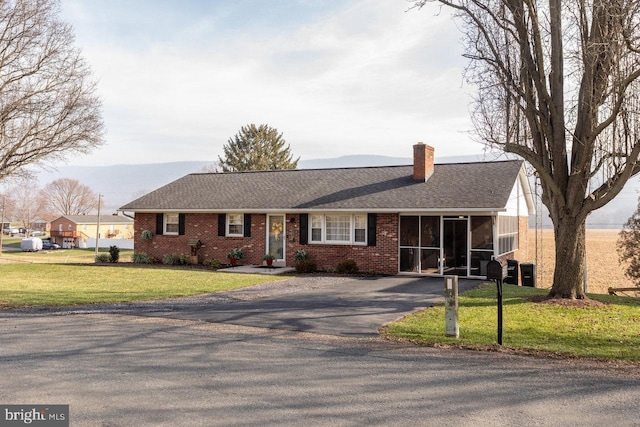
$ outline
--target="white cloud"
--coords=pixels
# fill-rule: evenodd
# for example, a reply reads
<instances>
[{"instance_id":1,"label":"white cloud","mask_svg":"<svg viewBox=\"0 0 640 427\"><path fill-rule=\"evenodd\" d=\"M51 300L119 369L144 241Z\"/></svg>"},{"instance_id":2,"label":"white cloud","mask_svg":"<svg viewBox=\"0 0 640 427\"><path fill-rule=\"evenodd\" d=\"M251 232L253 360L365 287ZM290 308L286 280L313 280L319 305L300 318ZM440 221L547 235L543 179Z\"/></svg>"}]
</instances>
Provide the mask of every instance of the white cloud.
<instances>
[{"instance_id":1,"label":"white cloud","mask_svg":"<svg viewBox=\"0 0 640 427\"><path fill-rule=\"evenodd\" d=\"M100 24L99 8L85 9L71 2L67 14L71 23L80 28L78 39L99 80L99 90L105 104L105 119L108 129L107 146L82 161L87 163L106 164L216 159L228 139L246 123L267 123L282 131L296 154L308 159L353 154L411 155L411 145L420 140L436 146L436 156L482 150L461 132L470 129L467 106L469 100L462 85L460 50L457 41L459 34L447 16L436 17L428 10L405 12L406 2L353 1L329 14L307 17L298 26L292 18L281 28L274 22L245 30L241 26L231 31L219 21L234 3L224 3L225 9L201 16L165 33L154 27L150 33L141 35L140 29L122 32L135 35L126 40L109 30L108 19ZM135 25L134 16L120 25ZM95 27L95 34L84 27L89 23ZM158 21L167 24L166 17Z\"/></svg>"}]
</instances>

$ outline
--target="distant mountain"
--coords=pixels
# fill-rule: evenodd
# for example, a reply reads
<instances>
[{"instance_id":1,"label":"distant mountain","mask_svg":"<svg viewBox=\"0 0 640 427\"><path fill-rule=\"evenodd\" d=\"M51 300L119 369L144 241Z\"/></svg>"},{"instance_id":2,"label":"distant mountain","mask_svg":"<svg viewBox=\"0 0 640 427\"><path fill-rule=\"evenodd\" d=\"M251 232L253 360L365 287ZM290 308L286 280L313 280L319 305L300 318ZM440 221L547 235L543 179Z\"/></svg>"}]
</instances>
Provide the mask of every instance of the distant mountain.
<instances>
[{"instance_id":1,"label":"distant mountain","mask_svg":"<svg viewBox=\"0 0 640 427\"><path fill-rule=\"evenodd\" d=\"M392 157L376 155L350 155L336 158L301 160L298 165L300 169L313 169L334 168L357 167L390 166L397 165L412 165L413 159L409 157ZM467 155L465 156L456 156L440 157L436 158L436 163L452 163L475 162L488 160L482 155Z\"/></svg>"},{"instance_id":2,"label":"distant mountain","mask_svg":"<svg viewBox=\"0 0 640 427\"><path fill-rule=\"evenodd\" d=\"M390 157L374 155L351 155L335 158L301 160L298 164L298 168L303 169L314 169L337 168L356 167L379 166L402 165L411 164L412 160L411 158L398 157Z\"/></svg>"},{"instance_id":3,"label":"distant mountain","mask_svg":"<svg viewBox=\"0 0 640 427\"><path fill-rule=\"evenodd\" d=\"M39 173L38 178L41 187L58 178L69 178L76 179L103 195L104 212L114 212L121 206L147 193L190 173L202 172L203 168L211 166L215 162L209 161L191 161L164 163L104 166L93 167L87 166L64 166L55 171ZM605 207L592 213L588 219L588 227L593 228L620 228L635 210L640 192L640 176L629 181L623 192ZM411 165L412 158L369 155L353 155L335 158L304 160L299 161L299 169L313 169L396 165ZM436 163L472 162L493 160L497 158L481 155L438 157ZM550 227L551 224L545 209L538 202L539 220L541 217L543 227ZM530 222L533 227L536 221L532 218Z\"/></svg>"},{"instance_id":4,"label":"distant mountain","mask_svg":"<svg viewBox=\"0 0 640 427\"><path fill-rule=\"evenodd\" d=\"M67 178L76 179L96 192L102 194L105 212L114 212L121 206L147 193L171 182L187 174L201 171L205 166L209 166L213 162L199 161L179 162L148 164L102 166L91 167L87 166L64 166L55 171L47 172L41 172L38 177L41 187L58 178Z\"/></svg>"}]
</instances>

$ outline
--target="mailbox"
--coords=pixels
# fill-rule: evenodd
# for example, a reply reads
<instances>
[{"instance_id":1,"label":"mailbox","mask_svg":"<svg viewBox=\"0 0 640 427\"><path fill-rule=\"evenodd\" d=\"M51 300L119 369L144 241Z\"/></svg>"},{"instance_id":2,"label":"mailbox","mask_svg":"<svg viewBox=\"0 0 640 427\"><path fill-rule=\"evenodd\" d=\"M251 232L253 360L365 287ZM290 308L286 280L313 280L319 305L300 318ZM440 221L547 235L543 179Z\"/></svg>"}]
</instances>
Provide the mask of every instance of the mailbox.
<instances>
[{"instance_id":1,"label":"mailbox","mask_svg":"<svg viewBox=\"0 0 640 427\"><path fill-rule=\"evenodd\" d=\"M507 267L502 265L499 261L493 260L488 263L486 267L487 279L490 280L498 280L502 281L507 275Z\"/></svg>"},{"instance_id":2,"label":"mailbox","mask_svg":"<svg viewBox=\"0 0 640 427\"><path fill-rule=\"evenodd\" d=\"M502 346L502 339L503 323L502 319L503 315L503 288L503 281L508 275L507 265L502 265L498 260L492 260L487 264L486 271L488 280L495 280L497 287L497 325L498 323L497 338L498 344Z\"/></svg>"}]
</instances>

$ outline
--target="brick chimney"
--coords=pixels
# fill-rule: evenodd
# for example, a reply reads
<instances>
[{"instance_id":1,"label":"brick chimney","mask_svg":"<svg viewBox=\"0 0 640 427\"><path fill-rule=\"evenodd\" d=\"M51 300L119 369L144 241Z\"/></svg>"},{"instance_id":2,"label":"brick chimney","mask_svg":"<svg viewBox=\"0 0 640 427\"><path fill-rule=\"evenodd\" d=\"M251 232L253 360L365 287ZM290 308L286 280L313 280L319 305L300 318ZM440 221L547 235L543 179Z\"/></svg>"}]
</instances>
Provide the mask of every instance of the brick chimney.
<instances>
[{"instance_id":1,"label":"brick chimney","mask_svg":"<svg viewBox=\"0 0 640 427\"><path fill-rule=\"evenodd\" d=\"M427 181L432 174L434 169L434 148L421 142L413 146L414 152L413 179L417 181Z\"/></svg>"}]
</instances>

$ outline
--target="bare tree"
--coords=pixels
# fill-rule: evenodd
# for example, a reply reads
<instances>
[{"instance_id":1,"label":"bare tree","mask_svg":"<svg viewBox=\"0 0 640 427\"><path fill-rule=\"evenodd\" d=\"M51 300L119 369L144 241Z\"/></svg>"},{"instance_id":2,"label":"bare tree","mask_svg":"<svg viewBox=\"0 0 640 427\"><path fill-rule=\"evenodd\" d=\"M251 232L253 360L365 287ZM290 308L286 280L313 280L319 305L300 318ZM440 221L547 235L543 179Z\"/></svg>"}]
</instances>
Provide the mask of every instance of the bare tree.
<instances>
[{"instance_id":1,"label":"bare tree","mask_svg":"<svg viewBox=\"0 0 640 427\"><path fill-rule=\"evenodd\" d=\"M32 229L35 219L39 216L41 212L45 211L47 202L42 196L42 192L38 191L38 184L36 179L32 177L26 177L17 181L19 182L10 190L14 201L14 219L18 221L28 231Z\"/></svg>"},{"instance_id":2,"label":"bare tree","mask_svg":"<svg viewBox=\"0 0 640 427\"><path fill-rule=\"evenodd\" d=\"M12 220L14 215L15 207L15 203L14 199L11 194L7 191L0 193L0 209L2 209L1 213L3 218L3 222L2 226L3 230L5 224L9 224Z\"/></svg>"},{"instance_id":3,"label":"bare tree","mask_svg":"<svg viewBox=\"0 0 640 427\"><path fill-rule=\"evenodd\" d=\"M636 0L574 0L563 2L559 0L439 0L440 4L451 7L463 24L467 58L471 60L465 77L478 88L473 117L477 133L484 144L521 156L534 168L541 182L543 203L548 208L554 228L556 246L554 280L550 296L569 298L584 298L582 287L585 247L585 225L587 216L613 199L621 190L629 178L640 171L638 157L640 151L640 3ZM414 3L418 7L437 0L423 0Z\"/></svg>"},{"instance_id":4,"label":"bare tree","mask_svg":"<svg viewBox=\"0 0 640 427\"><path fill-rule=\"evenodd\" d=\"M201 169L197 172L204 173L222 173L217 162L212 163L204 166L200 168Z\"/></svg>"},{"instance_id":5,"label":"bare tree","mask_svg":"<svg viewBox=\"0 0 640 427\"><path fill-rule=\"evenodd\" d=\"M0 2L0 179L19 173L24 166L49 160L59 160L70 154L87 152L103 143L103 125L101 115L101 104L95 93L96 85L90 79L90 70L77 49L73 47L74 39L71 27L59 20L59 3L54 0L7 0Z\"/></svg>"},{"instance_id":6,"label":"bare tree","mask_svg":"<svg viewBox=\"0 0 640 427\"><path fill-rule=\"evenodd\" d=\"M42 191L43 195L48 202L49 208L53 211L63 215L79 215L86 214L96 208L96 201L99 197L88 186L81 184L78 180L66 178L57 179L46 185Z\"/></svg>"}]
</instances>

